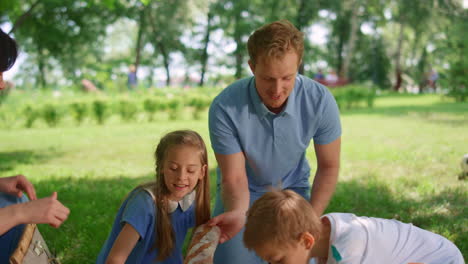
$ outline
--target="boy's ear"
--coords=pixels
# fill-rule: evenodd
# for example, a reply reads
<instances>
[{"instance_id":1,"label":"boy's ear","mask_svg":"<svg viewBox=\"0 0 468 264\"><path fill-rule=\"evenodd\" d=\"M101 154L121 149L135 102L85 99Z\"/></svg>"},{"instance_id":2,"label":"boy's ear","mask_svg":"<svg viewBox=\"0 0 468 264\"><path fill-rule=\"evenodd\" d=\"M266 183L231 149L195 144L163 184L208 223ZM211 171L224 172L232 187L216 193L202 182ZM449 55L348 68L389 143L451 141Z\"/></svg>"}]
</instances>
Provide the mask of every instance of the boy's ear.
<instances>
[{"instance_id":1,"label":"boy's ear","mask_svg":"<svg viewBox=\"0 0 468 264\"><path fill-rule=\"evenodd\" d=\"M252 72L253 75L255 72L255 65L249 58L248 63L248 64Z\"/></svg>"},{"instance_id":2,"label":"boy's ear","mask_svg":"<svg viewBox=\"0 0 468 264\"><path fill-rule=\"evenodd\" d=\"M309 232L305 232L300 235L301 246L302 245L308 250L312 249L315 243L315 239Z\"/></svg>"}]
</instances>

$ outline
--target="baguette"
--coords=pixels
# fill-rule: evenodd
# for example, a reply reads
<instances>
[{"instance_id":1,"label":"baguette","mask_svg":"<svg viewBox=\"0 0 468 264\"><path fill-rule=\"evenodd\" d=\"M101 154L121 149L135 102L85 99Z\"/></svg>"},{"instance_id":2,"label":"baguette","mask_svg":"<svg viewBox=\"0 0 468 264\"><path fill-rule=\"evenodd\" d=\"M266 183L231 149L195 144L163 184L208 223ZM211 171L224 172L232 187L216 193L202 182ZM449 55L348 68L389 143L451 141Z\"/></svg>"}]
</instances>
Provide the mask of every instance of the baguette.
<instances>
[{"instance_id":1,"label":"baguette","mask_svg":"<svg viewBox=\"0 0 468 264\"><path fill-rule=\"evenodd\" d=\"M210 227L205 224L201 225L195 229L192 239L187 251L187 255L184 261L184 264L212 264L215 250L219 242L220 237L221 233L219 227L215 226Z\"/></svg>"}]
</instances>

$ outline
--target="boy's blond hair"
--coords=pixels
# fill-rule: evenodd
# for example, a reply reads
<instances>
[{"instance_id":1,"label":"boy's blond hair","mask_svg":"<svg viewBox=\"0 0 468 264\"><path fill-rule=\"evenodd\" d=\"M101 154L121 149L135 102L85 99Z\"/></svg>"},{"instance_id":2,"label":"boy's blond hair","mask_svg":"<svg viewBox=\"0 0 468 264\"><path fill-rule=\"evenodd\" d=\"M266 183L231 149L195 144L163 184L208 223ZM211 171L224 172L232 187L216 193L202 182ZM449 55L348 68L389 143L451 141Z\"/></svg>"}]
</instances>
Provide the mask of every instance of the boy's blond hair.
<instances>
[{"instance_id":1,"label":"boy's blond hair","mask_svg":"<svg viewBox=\"0 0 468 264\"><path fill-rule=\"evenodd\" d=\"M266 244L294 246L299 240L301 236L304 232L308 232L317 240L321 232L322 226L321 222L310 203L297 193L291 190L281 190L268 192L258 199L247 212L247 218L243 240L245 245L250 251Z\"/></svg>"},{"instance_id":2,"label":"boy's blond hair","mask_svg":"<svg viewBox=\"0 0 468 264\"><path fill-rule=\"evenodd\" d=\"M249 38L247 43L250 60L254 65L258 62L259 57L263 56L268 59L273 58L282 58L287 53L293 51L297 53L299 59L298 63L302 62L302 57L304 49L304 34L295 27L292 23L287 20L281 20L263 26L255 31Z\"/></svg>"}]
</instances>

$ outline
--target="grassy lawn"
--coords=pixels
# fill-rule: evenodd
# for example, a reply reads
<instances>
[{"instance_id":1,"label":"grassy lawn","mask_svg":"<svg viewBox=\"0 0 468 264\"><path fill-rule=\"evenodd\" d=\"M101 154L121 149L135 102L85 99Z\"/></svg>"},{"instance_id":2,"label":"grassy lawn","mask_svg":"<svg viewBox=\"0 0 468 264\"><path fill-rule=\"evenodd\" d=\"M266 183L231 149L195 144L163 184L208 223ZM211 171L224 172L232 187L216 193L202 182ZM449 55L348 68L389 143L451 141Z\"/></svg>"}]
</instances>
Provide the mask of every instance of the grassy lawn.
<instances>
[{"instance_id":1,"label":"grassy lawn","mask_svg":"<svg viewBox=\"0 0 468 264\"><path fill-rule=\"evenodd\" d=\"M377 98L373 109L361 108L342 112L342 161L339 184L327 212L350 212L361 215L398 219L440 234L448 238L458 246L465 257L468 253L468 197L466 180L458 180L461 158L468 150L468 104L454 103L442 100L436 95L416 96L386 96ZM27 129L18 127L0 130L0 177L22 173L35 184L39 197L58 191L58 198L72 210L69 218L59 230L45 225L39 226L50 247L55 250L63 263L93 263L110 230L116 213L125 195L138 184L153 179L154 162L152 157L156 144L162 134L176 129L189 128L198 131L210 145L206 117L199 121L188 120L170 121L162 117L151 123L146 122L130 123L112 122L104 127L87 122L81 126L65 125L53 129L42 126ZM214 169L216 164L211 148L209 149L212 187L215 183ZM310 147L307 155L314 168L314 148Z\"/></svg>"}]
</instances>

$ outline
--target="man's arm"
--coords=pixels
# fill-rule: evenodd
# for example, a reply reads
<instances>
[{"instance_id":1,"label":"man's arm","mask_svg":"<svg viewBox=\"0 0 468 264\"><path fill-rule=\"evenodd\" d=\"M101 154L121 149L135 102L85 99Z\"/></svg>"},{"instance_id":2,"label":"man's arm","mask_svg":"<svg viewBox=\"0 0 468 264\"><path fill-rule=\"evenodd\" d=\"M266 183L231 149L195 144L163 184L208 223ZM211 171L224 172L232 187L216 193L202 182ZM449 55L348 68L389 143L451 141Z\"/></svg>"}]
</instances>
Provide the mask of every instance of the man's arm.
<instances>
[{"instance_id":1,"label":"man's arm","mask_svg":"<svg viewBox=\"0 0 468 264\"><path fill-rule=\"evenodd\" d=\"M339 138L328 144L324 145L314 144L317 161L317 169L311 191L311 204L319 216L321 216L325 210L335 190L335 188L338 178L340 164L340 160L341 138Z\"/></svg>"},{"instance_id":2,"label":"man's arm","mask_svg":"<svg viewBox=\"0 0 468 264\"><path fill-rule=\"evenodd\" d=\"M225 211L241 211L246 212L249 205L249 197L248 184L245 166L245 158L243 152L227 155L215 154L222 176L222 195Z\"/></svg>"},{"instance_id":3,"label":"man's arm","mask_svg":"<svg viewBox=\"0 0 468 264\"><path fill-rule=\"evenodd\" d=\"M220 244L230 239L239 232L245 223L245 216L248 209L250 196L248 188L248 182L245 167L245 158L243 152L227 155L215 154L222 175L221 192L225 213L222 214L214 218L210 221L210 225L218 225L221 229L221 235Z\"/></svg>"}]
</instances>

